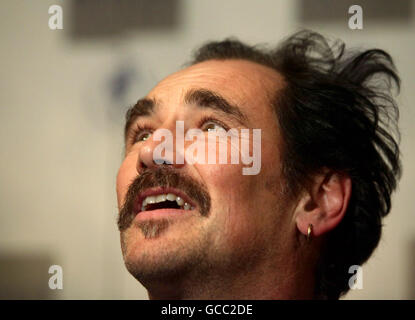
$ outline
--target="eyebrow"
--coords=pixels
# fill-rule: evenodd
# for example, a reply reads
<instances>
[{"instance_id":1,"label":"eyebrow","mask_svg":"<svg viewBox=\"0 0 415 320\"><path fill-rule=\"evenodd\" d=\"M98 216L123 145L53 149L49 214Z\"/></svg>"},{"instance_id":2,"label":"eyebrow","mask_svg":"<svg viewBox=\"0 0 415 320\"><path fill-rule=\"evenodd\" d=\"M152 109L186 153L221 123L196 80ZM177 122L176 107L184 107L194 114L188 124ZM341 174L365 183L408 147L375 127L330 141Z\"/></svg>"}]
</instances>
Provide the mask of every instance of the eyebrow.
<instances>
[{"instance_id":1,"label":"eyebrow","mask_svg":"<svg viewBox=\"0 0 415 320\"><path fill-rule=\"evenodd\" d=\"M191 105L195 105L202 108L209 108L226 114L231 116L243 125L246 125L247 117L241 110L241 108L236 105L230 103L222 96L216 92L206 89L190 89L186 94L184 99L185 103Z\"/></svg>"},{"instance_id":2,"label":"eyebrow","mask_svg":"<svg viewBox=\"0 0 415 320\"><path fill-rule=\"evenodd\" d=\"M126 139L129 131L132 124L138 117L151 115L158 104L156 100L147 98L143 98L138 100L136 104L129 109L126 114L126 122L124 130L124 137L126 141Z\"/></svg>"},{"instance_id":3,"label":"eyebrow","mask_svg":"<svg viewBox=\"0 0 415 320\"><path fill-rule=\"evenodd\" d=\"M190 89L185 95L184 102L188 105L194 105L200 108L209 108L231 116L236 120L243 125L246 125L247 117L238 106L230 103L226 99L216 92L206 89ZM143 98L137 101L137 103L128 110L126 114L126 122L124 132L125 142L132 124L138 117L151 115L159 104L156 99Z\"/></svg>"}]
</instances>

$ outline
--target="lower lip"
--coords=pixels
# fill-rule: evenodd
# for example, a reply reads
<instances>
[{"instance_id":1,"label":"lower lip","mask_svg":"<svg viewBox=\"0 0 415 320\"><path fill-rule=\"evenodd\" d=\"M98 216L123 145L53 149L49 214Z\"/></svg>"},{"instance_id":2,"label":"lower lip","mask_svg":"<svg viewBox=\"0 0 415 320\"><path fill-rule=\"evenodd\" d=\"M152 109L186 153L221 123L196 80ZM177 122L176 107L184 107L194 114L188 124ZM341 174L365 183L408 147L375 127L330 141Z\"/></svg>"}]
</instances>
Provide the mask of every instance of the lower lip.
<instances>
[{"instance_id":1,"label":"lower lip","mask_svg":"<svg viewBox=\"0 0 415 320\"><path fill-rule=\"evenodd\" d=\"M155 209L157 210L143 211L138 213L134 219L134 220L139 221L152 219L156 219L169 218L169 219L179 217L186 215L188 215L194 211L194 210L172 209Z\"/></svg>"}]
</instances>

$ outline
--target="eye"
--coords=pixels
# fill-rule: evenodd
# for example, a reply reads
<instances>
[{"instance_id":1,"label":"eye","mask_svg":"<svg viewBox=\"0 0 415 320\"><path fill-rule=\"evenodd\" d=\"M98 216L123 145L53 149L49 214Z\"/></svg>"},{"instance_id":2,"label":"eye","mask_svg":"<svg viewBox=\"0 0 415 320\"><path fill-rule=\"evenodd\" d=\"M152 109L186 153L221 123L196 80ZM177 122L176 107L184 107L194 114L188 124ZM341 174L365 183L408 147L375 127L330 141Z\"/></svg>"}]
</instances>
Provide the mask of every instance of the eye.
<instances>
[{"instance_id":1,"label":"eye","mask_svg":"<svg viewBox=\"0 0 415 320\"><path fill-rule=\"evenodd\" d=\"M205 119L202 123L201 129L204 131L210 132L217 131L221 129L226 131L227 126L223 124L216 120L210 119Z\"/></svg>"},{"instance_id":2,"label":"eye","mask_svg":"<svg viewBox=\"0 0 415 320\"><path fill-rule=\"evenodd\" d=\"M137 125L132 133L132 138L133 143L141 142L145 141L149 139L151 135L153 130L150 128L146 126L143 126Z\"/></svg>"},{"instance_id":3,"label":"eye","mask_svg":"<svg viewBox=\"0 0 415 320\"><path fill-rule=\"evenodd\" d=\"M144 133L140 133L137 135L135 140L136 142L145 141L150 138L151 134L152 133L146 132L142 132Z\"/></svg>"}]
</instances>

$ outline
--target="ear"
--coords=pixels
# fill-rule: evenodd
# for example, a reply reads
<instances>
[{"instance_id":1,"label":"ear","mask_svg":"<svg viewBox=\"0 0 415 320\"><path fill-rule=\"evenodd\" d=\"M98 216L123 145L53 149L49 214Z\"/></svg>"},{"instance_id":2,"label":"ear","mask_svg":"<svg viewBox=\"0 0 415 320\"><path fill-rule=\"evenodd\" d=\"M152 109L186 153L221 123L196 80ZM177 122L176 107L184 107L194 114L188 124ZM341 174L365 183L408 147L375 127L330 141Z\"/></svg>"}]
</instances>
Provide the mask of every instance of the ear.
<instances>
[{"instance_id":1,"label":"ear","mask_svg":"<svg viewBox=\"0 0 415 320\"><path fill-rule=\"evenodd\" d=\"M303 194L298 203L295 214L297 227L302 234L307 235L310 223L312 226L312 236L316 237L324 234L333 229L338 225L344 216L350 198L352 186L351 180L348 175L336 172L326 170L325 172L315 176L313 180L314 182L310 189Z\"/></svg>"}]
</instances>

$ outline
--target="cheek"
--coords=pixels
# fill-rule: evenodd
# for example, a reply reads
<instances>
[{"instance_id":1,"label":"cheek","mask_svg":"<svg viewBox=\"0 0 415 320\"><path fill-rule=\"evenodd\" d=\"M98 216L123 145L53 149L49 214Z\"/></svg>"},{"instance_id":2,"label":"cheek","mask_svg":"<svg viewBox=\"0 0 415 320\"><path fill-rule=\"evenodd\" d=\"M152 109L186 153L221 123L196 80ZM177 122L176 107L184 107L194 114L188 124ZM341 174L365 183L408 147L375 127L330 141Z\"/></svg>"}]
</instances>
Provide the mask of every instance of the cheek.
<instances>
[{"instance_id":1,"label":"cheek","mask_svg":"<svg viewBox=\"0 0 415 320\"><path fill-rule=\"evenodd\" d=\"M136 165L136 158L132 156L127 156L124 160L119 169L116 180L116 185L117 197L118 207L120 208L124 202L125 196L132 181L136 178L137 174Z\"/></svg>"},{"instance_id":2,"label":"cheek","mask_svg":"<svg viewBox=\"0 0 415 320\"><path fill-rule=\"evenodd\" d=\"M212 212L216 230L223 230L216 235L229 239L227 241L235 242L240 235L248 236L249 231L252 227L254 211L254 197L253 190L258 189L259 185L257 176L250 176L242 175L242 165L206 165L199 170L203 170L203 179L208 187L212 200Z\"/></svg>"},{"instance_id":3,"label":"cheek","mask_svg":"<svg viewBox=\"0 0 415 320\"><path fill-rule=\"evenodd\" d=\"M241 192L246 193L250 188L252 176L246 176L242 175L242 165L230 164L223 165L219 164L213 165L204 165L199 168L199 171L209 190L212 196L221 200L221 202L229 202L236 193L240 199L242 196Z\"/></svg>"},{"instance_id":4,"label":"cheek","mask_svg":"<svg viewBox=\"0 0 415 320\"><path fill-rule=\"evenodd\" d=\"M221 246L225 245L233 250L248 249L256 245L260 247L265 245L264 238L269 237L275 232L275 224L278 219L276 215L279 182L279 167L278 154L274 151L263 148L261 172L257 175L242 175L242 169L245 165L240 164L216 165L208 165L200 166L198 170L209 188L209 192L212 198L212 207L213 221L212 228L215 232L217 245Z\"/></svg>"}]
</instances>

